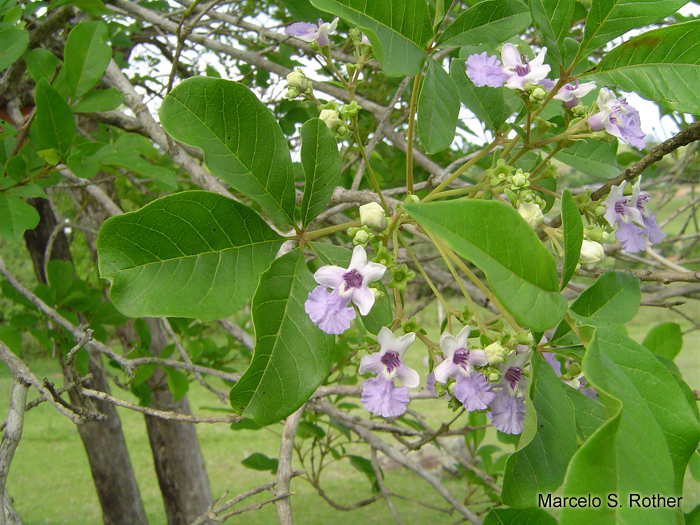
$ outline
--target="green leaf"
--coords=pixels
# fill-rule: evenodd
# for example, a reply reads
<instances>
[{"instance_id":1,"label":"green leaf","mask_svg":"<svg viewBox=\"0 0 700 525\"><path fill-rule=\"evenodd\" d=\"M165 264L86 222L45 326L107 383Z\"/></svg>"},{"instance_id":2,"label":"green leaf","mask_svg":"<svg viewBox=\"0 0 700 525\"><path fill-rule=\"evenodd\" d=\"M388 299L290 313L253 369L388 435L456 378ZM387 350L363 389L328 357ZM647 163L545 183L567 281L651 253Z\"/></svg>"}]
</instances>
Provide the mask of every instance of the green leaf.
<instances>
[{"instance_id":1,"label":"green leaf","mask_svg":"<svg viewBox=\"0 0 700 525\"><path fill-rule=\"evenodd\" d=\"M297 432L297 437L303 439L312 438L323 439L326 434L324 430L319 426L308 421L300 421Z\"/></svg>"},{"instance_id":2,"label":"green leaf","mask_svg":"<svg viewBox=\"0 0 700 525\"><path fill-rule=\"evenodd\" d=\"M479 45L485 43L501 43L525 30L531 24L531 16L527 6L519 0L486 0L477 3L458 16L445 30L438 40L439 47L459 47L467 45Z\"/></svg>"},{"instance_id":3,"label":"green leaf","mask_svg":"<svg viewBox=\"0 0 700 525\"><path fill-rule=\"evenodd\" d=\"M86 13L97 16L112 13L112 11L106 8L102 0L61 0L53 5L56 7L63 5L74 5Z\"/></svg>"},{"instance_id":4,"label":"green leaf","mask_svg":"<svg viewBox=\"0 0 700 525\"><path fill-rule=\"evenodd\" d=\"M273 259L282 240L257 214L242 204L217 194L200 191L191 191L163 197L134 212L113 217L104 222L97 239L100 275L113 283L110 292L113 303L121 313L130 317L163 316L217 319L227 317L242 307L252 296L259 277Z\"/></svg>"},{"instance_id":5,"label":"green leaf","mask_svg":"<svg viewBox=\"0 0 700 525\"><path fill-rule=\"evenodd\" d=\"M14 241L20 241L25 231L33 229L38 225L40 218L36 209L15 195L0 192L0 236L6 239Z\"/></svg>"},{"instance_id":6,"label":"green leaf","mask_svg":"<svg viewBox=\"0 0 700 525\"><path fill-rule=\"evenodd\" d=\"M251 312L255 329L255 351L249 367L230 392L230 402L235 412L251 419L261 425L267 425L286 417L300 407L311 395L327 376L331 363L335 337L323 332L316 327L304 310L304 304L316 284L305 263L302 250L296 249L275 260L268 271L262 274L257 290L252 301Z\"/></svg>"},{"instance_id":7,"label":"green leaf","mask_svg":"<svg viewBox=\"0 0 700 525\"><path fill-rule=\"evenodd\" d=\"M186 374L179 370L164 368L167 378L167 383L174 402L180 401L187 393L189 389L189 383Z\"/></svg>"},{"instance_id":8,"label":"green leaf","mask_svg":"<svg viewBox=\"0 0 700 525\"><path fill-rule=\"evenodd\" d=\"M24 29L10 27L0 31L0 72L7 68L19 58L20 58L27 48L29 44L29 32Z\"/></svg>"},{"instance_id":9,"label":"green leaf","mask_svg":"<svg viewBox=\"0 0 700 525\"><path fill-rule=\"evenodd\" d=\"M277 458L270 458L261 453L254 453L241 461L241 464L247 468L262 471L270 471L274 474L276 474L279 461Z\"/></svg>"},{"instance_id":10,"label":"green leaf","mask_svg":"<svg viewBox=\"0 0 700 525\"><path fill-rule=\"evenodd\" d=\"M352 466L359 471L365 474L370 482L373 493L377 494L380 490L377 478L372 465L371 461L363 457L355 455L347 455L346 457L349 459Z\"/></svg>"},{"instance_id":11,"label":"green leaf","mask_svg":"<svg viewBox=\"0 0 700 525\"><path fill-rule=\"evenodd\" d=\"M20 181L26 177L27 171L27 165L24 159L20 155L16 155L9 158L5 164L5 172L7 176L16 181Z\"/></svg>"},{"instance_id":12,"label":"green leaf","mask_svg":"<svg viewBox=\"0 0 700 525\"><path fill-rule=\"evenodd\" d=\"M517 509L501 508L492 508L483 520L482 525L557 525L556 519L545 511L538 508Z\"/></svg>"},{"instance_id":13,"label":"green leaf","mask_svg":"<svg viewBox=\"0 0 700 525\"><path fill-rule=\"evenodd\" d=\"M685 514L685 525L700 525L700 504L698 504L688 513Z\"/></svg>"},{"instance_id":14,"label":"green leaf","mask_svg":"<svg viewBox=\"0 0 700 525\"><path fill-rule=\"evenodd\" d=\"M597 523L651 523L660 525L677 523L677 510L669 507L642 507L629 504L629 494L646 495L680 496L686 466L700 439L700 431L695 416L671 373L645 348L613 329L598 327L584 358L583 366L586 377L599 392L599 397L605 405L610 418L583 445L572 459L563 490L564 496L597 495L607 503L607 495L617 495L619 506L609 506L605 503L598 508L562 508L559 522L566 525Z\"/></svg>"},{"instance_id":15,"label":"green leaf","mask_svg":"<svg viewBox=\"0 0 700 525\"><path fill-rule=\"evenodd\" d=\"M561 201L562 213L562 226L564 237L563 241L564 247L564 258L563 269L561 279L560 289L564 289L574 274L579 261L583 239L583 224L580 213L569 190L567 189L563 192Z\"/></svg>"},{"instance_id":16,"label":"green leaf","mask_svg":"<svg viewBox=\"0 0 700 525\"><path fill-rule=\"evenodd\" d=\"M304 169L305 180L304 193L301 204L301 224L305 227L319 215L325 208L332 194L335 187L339 182L341 173L341 162L335 137L321 119L311 119L304 124L301 129L301 162Z\"/></svg>"},{"instance_id":17,"label":"green leaf","mask_svg":"<svg viewBox=\"0 0 700 525\"><path fill-rule=\"evenodd\" d=\"M160 110L161 123L168 133L177 140L202 149L206 163L210 170L237 190L255 200L276 220L294 225L294 213L295 199L293 169L286 140L275 118L267 108L248 88L236 82L208 77L193 77L182 82L166 96Z\"/></svg>"},{"instance_id":18,"label":"green leaf","mask_svg":"<svg viewBox=\"0 0 700 525\"><path fill-rule=\"evenodd\" d=\"M113 88L99 90L93 90L86 93L74 107L73 112L78 113L99 112L108 111L118 108L123 101L124 95Z\"/></svg>"},{"instance_id":19,"label":"green leaf","mask_svg":"<svg viewBox=\"0 0 700 525\"><path fill-rule=\"evenodd\" d=\"M657 355L665 357L672 360L677 356L681 349L683 344L683 338L680 325L672 322L666 322L653 327L646 336L642 344L652 352Z\"/></svg>"},{"instance_id":20,"label":"green leaf","mask_svg":"<svg viewBox=\"0 0 700 525\"><path fill-rule=\"evenodd\" d=\"M258 430L264 427L260 426L252 420L248 419L243 419L240 421L231 423L230 428L235 431L244 430Z\"/></svg>"},{"instance_id":21,"label":"green leaf","mask_svg":"<svg viewBox=\"0 0 700 525\"><path fill-rule=\"evenodd\" d=\"M27 67L27 69L34 80L36 84L42 79L51 80L57 67L60 63L59 59L54 56L51 52L43 48L36 48L30 52L25 60Z\"/></svg>"},{"instance_id":22,"label":"green leaf","mask_svg":"<svg viewBox=\"0 0 700 525\"><path fill-rule=\"evenodd\" d=\"M359 316L366 329L373 334L377 334L382 327L387 326L393 321L393 316L391 308L391 300L388 291L381 282L377 282L377 287L384 294L376 299L375 303L366 317ZM346 248L322 242L313 242L310 246L321 262L325 265L334 265L346 268L349 266L352 256L352 251Z\"/></svg>"},{"instance_id":23,"label":"green leaf","mask_svg":"<svg viewBox=\"0 0 700 525\"><path fill-rule=\"evenodd\" d=\"M495 131L499 130L522 103L519 98L512 96L512 90L504 87L494 88L486 86L478 87L466 76L465 59L453 59L450 68L450 75L457 88L461 102L468 109L491 130Z\"/></svg>"},{"instance_id":24,"label":"green leaf","mask_svg":"<svg viewBox=\"0 0 700 525\"><path fill-rule=\"evenodd\" d=\"M599 84L614 85L626 91L633 91L645 98L653 100L670 109L700 115L700 96L697 87L700 82L700 50L697 44L700 31L700 20L685 22L646 32L616 47L607 54L594 70L586 74Z\"/></svg>"},{"instance_id":25,"label":"green leaf","mask_svg":"<svg viewBox=\"0 0 700 525\"><path fill-rule=\"evenodd\" d=\"M620 174L620 169L617 160L617 155L618 144L616 140L611 140L607 141L588 139L578 140L571 145L563 149L556 154L555 158L581 172L591 176L608 179L616 176Z\"/></svg>"},{"instance_id":26,"label":"green leaf","mask_svg":"<svg viewBox=\"0 0 700 525\"><path fill-rule=\"evenodd\" d=\"M57 304L62 304L64 300L67 296L76 278L75 271L71 263L63 260L51 260L47 265L47 277L49 286L54 290Z\"/></svg>"},{"instance_id":27,"label":"green leaf","mask_svg":"<svg viewBox=\"0 0 700 525\"><path fill-rule=\"evenodd\" d=\"M0 341L4 342L15 354L22 355L22 331L8 326L3 326L5 327L0 327Z\"/></svg>"},{"instance_id":28,"label":"green leaf","mask_svg":"<svg viewBox=\"0 0 700 525\"><path fill-rule=\"evenodd\" d=\"M609 271L601 275L592 286L583 291L570 307L570 315L580 323L591 326L608 326L615 329L634 318L639 308L641 300L641 291L639 281L636 277L626 273ZM562 322L553 335L550 341L555 341L572 330L567 323Z\"/></svg>"},{"instance_id":29,"label":"green leaf","mask_svg":"<svg viewBox=\"0 0 700 525\"><path fill-rule=\"evenodd\" d=\"M122 167L165 184L170 189L177 188L177 177L173 171L161 166L150 163L142 157L153 157L157 156L157 151L149 140L142 136L134 133L125 133L119 137L117 141L112 144L108 144L100 148L91 159L98 160L104 164Z\"/></svg>"},{"instance_id":30,"label":"green leaf","mask_svg":"<svg viewBox=\"0 0 700 525\"><path fill-rule=\"evenodd\" d=\"M65 154L71 146L76 129L72 111L61 95L45 80L41 80L38 84L35 92L36 116L32 128L36 133L44 149L55 149Z\"/></svg>"},{"instance_id":31,"label":"green leaf","mask_svg":"<svg viewBox=\"0 0 700 525\"><path fill-rule=\"evenodd\" d=\"M527 417L517 452L510 455L506 462L501 499L504 504L516 507L527 507L537 505L537 496L541 493L552 493L561 485L570 459L577 450L576 427L573 409L564 391L569 388L555 374L553 368L535 353L532 359L532 368L533 372L527 406L528 412L534 409L535 417Z\"/></svg>"},{"instance_id":32,"label":"green leaf","mask_svg":"<svg viewBox=\"0 0 700 525\"><path fill-rule=\"evenodd\" d=\"M534 232L512 207L497 201L465 200L405 205L406 211L428 229L437 235L459 255L471 261L484 272L495 295L519 323L534 330L545 330L557 324L566 312L566 300L559 292L558 279L555 260L539 240Z\"/></svg>"},{"instance_id":33,"label":"green leaf","mask_svg":"<svg viewBox=\"0 0 700 525\"><path fill-rule=\"evenodd\" d=\"M433 154L448 148L454 139L460 106L459 94L453 81L440 65L429 57L428 62L428 69L422 85L418 100L417 132L424 146L426 153Z\"/></svg>"},{"instance_id":34,"label":"green leaf","mask_svg":"<svg viewBox=\"0 0 700 525\"><path fill-rule=\"evenodd\" d=\"M107 25L100 21L85 21L77 25L69 34L65 46L65 62L66 76L70 91L70 98L74 101L86 93L96 85L105 71L112 57L112 49L105 42L108 37Z\"/></svg>"},{"instance_id":35,"label":"green leaf","mask_svg":"<svg viewBox=\"0 0 700 525\"><path fill-rule=\"evenodd\" d=\"M606 420L605 408L600 402L582 393L578 389L572 388L565 388L564 390L574 410L575 417L578 436L581 442L585 442Z\"/></svg>"},{"instance_id":36,"label":"green leaf","mask_svg":"<svg viewBox=\"0 0 700 525\"><path fill-rule=\"evenodd\" d=\"M685 4L688 0L593 0L585 25L585 31L578 55L579 59L586 57L589 50L597 48L632 29L652 24L674 13Z\"/></svg>"},{"instance_id":37,"label":"green leaf","mask_svg":"<svg viewBox=\"0 0 700 525\"><path fill-rule=\"evenodd\" d=\"M428 7L426 0L312 0L313 5L358 26L365 31L372 45L372 49L382 67L384 74L390 77L401 76L414 76L421 71L426 55L426 47L433 34Z\"/></svg>"},{"instance_id":38,"label":"green leaf","mask_svg":"<svg viewBox=\"0 0 700 525\"><path fill-rule=\"evenodd\" d=\"M573 0L557 0L556 2L549 0L529 0L529 4L533 22L538 31L541 36L542 45L547 47L548 54L554 57L557 63L563 66L566 66L564 59L566 55L564 41L570 30L576 2Z\"/></svg>"}]
</instances>

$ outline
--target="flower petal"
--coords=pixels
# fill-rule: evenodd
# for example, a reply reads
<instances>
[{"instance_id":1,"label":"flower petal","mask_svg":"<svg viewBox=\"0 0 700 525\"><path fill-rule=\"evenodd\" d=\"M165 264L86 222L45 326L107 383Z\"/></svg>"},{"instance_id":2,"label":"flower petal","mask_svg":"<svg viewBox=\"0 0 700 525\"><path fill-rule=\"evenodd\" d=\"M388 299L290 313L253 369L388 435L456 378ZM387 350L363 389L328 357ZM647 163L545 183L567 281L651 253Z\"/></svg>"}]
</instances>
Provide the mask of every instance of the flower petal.
<instances>
[{"instance_id":1,"label":"flower petal","mask_svg":"<svg viewBox=\"0 0 700 525\"><path fill-rule=\"evenodd\" d=\"M467 363L472 366L485 366L488 364L488 360L486 356L484 351L480 349L470 350L467 359Z\"/></svg>"},{"instance_id":2,"label":"flower petal","mask_svg":"<svg viewBox=\"0 0 700 525\"><path fill-rule=\"evenodd\" d=\"M409 333L395 339L394 351L398 353L400 358L402 358L405 352L415 341L416 336L415 333Z\"/></svg>"},{"instance_id":3,"label":"flower petal","mask_svg":"<svg viewBox=\"0 0 700 525\"><path fill-rule=\"evenodd\" d=\"M455 338L459 348L468 349L468 338L470 331L470 326L466 325L457 335Z\"/></svg>"},{"instance_id":4,"label":"flower petal","mask_svg":"<svg viewBox=\"0 0 700 525\"><path fill-rule=\"evenodd\" d=\"M462 376L460 367L454 363L453 359L450 357L435 367L433 372L435 377L435 380L441 383L445 384L450 377L457 377L461 374Z\"/></svg>"},{"instance_id":5,"label":"flower petal","mask_svg":"<svg viewBox=\"0 0 700 525\"><path fill-rule=\"evenodd\" d=\"M337 266L328 266L323 266L314 273L314 278L318 284L333 288L338 288L344 282L343 277L348 271Z\"/></svg>"},{"instance_id":6,"label":"flower petal","mask_svg":"<svg viewBox=\"0 0 700 525\"><path fill-rule=\"evenodd\" d=\"M364 275L364 269L367 264L367 256L365 250L361 245L357 245L354 249L350 264L348 268L348 271L355 269Z\"/></svg>"},{"instance_id":7,"label":"flower petal","mask_svg":"<svg viewBox=\"0 0 700 525\"><path fill-rule=\"evenodd\" d=\"M409 401L407 387L396 387L392 381L378 377L365 380L363 384L362 403L366 410L372 413L386 417L396 417L400 416L406 412L406 407Z\"/></svg>"},{"instance_id":8,"label":"flower petal","mask_svg":"<svg viewBox=\"0 0 700 525\"><path fill-rule=\"evenodd\" d=\"M443 357L447 360L451 360L457 350L460 349L459 343L455 337L447 332L444 332L441 336L439 341L439 345L443 353Z\"/></svg>"},{"instance_id":9,"label":"flower petal","mask_svg":"<svg viewBox=\"0 0 700 525\"><path fill-rule=\"evenodd\" d=\"M364 286L360 288L356 288L352 290L351 299L353 303L357 306L361 315L366 316L371 309L375 301L375 297L374 292L369 288Z\"/></svg>"},{"instance_id":10,"label":"flower petal","mask_svg":"<svg viewBox=\"0 0 700 525\"><path fill-rule=\"evenodd\" d=\"M384 366L381 361L382 355L379 351L371 354L363 356L361 359L358 374L362 375L368 372L375 374L378 374L382 372L384 368Z\"/></svg>"},{"instance_id":11,"label":"flower petal","mask_svg":"<svg viewBox=\"0 0 700 525\"><path fill-rule=\"evenodd\" d=\"M308 22L296 22L285 28L285 34L296 37L305 41L310 42L316 39L318 32L318 28L315 24Z\"/></svg>"},{"instance_id":12,"label":"flower petal","mask_svg":"<svg viewBox=\"0 0 700 525\"><path fill-rule=\"evenodd\" d=\"M420 383L420 378L419 373L402 362L400 366L396 370L396 375L403 385L409 388L416 388Z\"/></svg>"},{"instance_id":13,"label":"flower petal","mask_svg":"<svg viewBox=\"0 0 700 525\"><path fill-rule=\"evenodd\" d=\"M491 391L491 386L486 378L481 373L473 373L468 376L458 375L453 391L455 396L464 406L467 411L485 410L491 402L495 398L496 394Z\"/></svg>"},{"instance_id":14,"label":"flower petal","mask_svg":"<svg viewBox=\"0 0 700 525\"><path fill-rule=\"evenodd\" d=\"M381 355L387 354L386 352L395 350L396 342L396 338L393 333L390 329L386 327L382 327L377 335L377 340L380 346L380 351Z\"/></svg>"},{"instance_id":15,"label":"flower petal","mask_svg":"<svg viewBox=\"0 0 700 525\"><path fill-rule=\"evenodd\" d=\"M503 433L512 434L518 434L522 433L524 422L526 408L523 398L511 395L505 388L498 392L490 405L491 412L488 414L494 427Z\"/></svg>"},{"instance_id":16,"label":"flower petal","mask_svg":"<svg viewBox=\"0 0 700 525\"><path fill-rule=\"evenodd\" d=\"M368 262L364 268L361 272L363 277L363 286L367 285L368 283L376 281L382 278L386 270L385 266L381 264L372 262Z\"/></svg>"}]
</instances>

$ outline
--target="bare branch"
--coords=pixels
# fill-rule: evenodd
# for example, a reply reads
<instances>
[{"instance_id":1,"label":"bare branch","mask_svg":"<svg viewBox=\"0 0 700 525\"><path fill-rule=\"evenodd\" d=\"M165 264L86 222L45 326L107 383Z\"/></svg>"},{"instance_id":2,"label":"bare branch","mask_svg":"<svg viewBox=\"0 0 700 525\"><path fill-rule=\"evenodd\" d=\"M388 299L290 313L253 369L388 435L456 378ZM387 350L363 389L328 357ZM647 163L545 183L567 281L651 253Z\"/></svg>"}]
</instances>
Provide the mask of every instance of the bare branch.
<instances>
[{"instance_id":1,"label":"bare branch","mask_svg":"<svg viewBox=\"0 0 700 525\"><path fill-rule=\"evenodd\" d=\"M278 496L284 494L289 495L290 481L293 475L291 463L294 449L294 441L300 421L305 409L305 404L286 418L281 438L278 466L276 476L277 487L276 492ZM276 500L277 511L280 525L293 525L290 499L287 497Z\"/></svg>"}]
</instances>

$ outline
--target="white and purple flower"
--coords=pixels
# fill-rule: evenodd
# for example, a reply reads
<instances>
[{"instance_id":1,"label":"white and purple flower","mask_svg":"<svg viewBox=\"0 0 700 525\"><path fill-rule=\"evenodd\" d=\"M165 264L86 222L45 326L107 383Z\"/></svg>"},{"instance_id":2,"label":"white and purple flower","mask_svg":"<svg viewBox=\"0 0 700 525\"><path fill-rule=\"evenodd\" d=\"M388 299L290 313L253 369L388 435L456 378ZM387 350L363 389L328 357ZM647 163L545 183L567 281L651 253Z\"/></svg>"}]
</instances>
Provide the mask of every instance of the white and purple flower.
<instances>
[{"instance_id":1,"label":"white and purple flower","mask_svg":"<svg viewBox=\"0 0 700 525\"><path fill-rule=\"evenodd\" d=\"M490 409L489 417L494 427L503 433L512 434L522 434L526 409L523 397L527 383L527 377L523 374L523 369L529 359L529 352L523 353L512 353L501 367L502 375L500 383L501 387L489 405Z\"/></svg>"},{"instance_id":2,"label":"white and purple flower","mask_svg":"<svg viewBox=\"0 0 700 525\"><path fill-rule=\"evenodd\" d=\"M612 187L608 196L603 204L606 209L605 218L612 227L617 226L616 237L621 243L624 250L631 253L635 253L643 250L647 247L645 237L653 244L660 242L665 236L657 223L654 215L645 207L649 199L649 194L641 189L641 178L635 185L631 196L625 197L623 192L628 181L623 181L621 185Z\"/></svg>"},{"instance_id":3,"label":"white and purple flower","mask_svg":"<svg viewBox=\"0 0 700 525\"><path fill-rule=\"evenodd\" d=\"M502 46L501 56L504 72L509 75L505 86L512 89L524 89L526 83L537 84L547 76L551 69L549 65L544 64L544 60L547 48L543 47L535 58L530 62L526 55L521 55L515 45L507 43Z\"/></svg>"},{"instance_id":4,"label":"white and purple flower","mask_svg":"<svg viewBox=\"0 0 700 525\"><path fill-rule=\"evenodd\" d=\"M397 338L388 328L383 327L377 336L377 340L380 346L380 350L361 359L359 370L360 375L368 372L377 374L377 377L367 379L363 384L362 404L369 412L386 417L396 417L405 413L408 402L408 388L418 387L420 380L418 373L404 363L402 359L405 352L415 341L415 333L410 333ZM403 387L396 387L393 379L398 379L403 383Z\"/></svg>"},{"instance_id":5,"label":"white and purple flower","mask_svg":"<svg viewBox=\"0 0 700 525\"><path fill-rule=\"evenodd\" d=\"M285 34L295 37L307 42L311 42L316 41L320 47L328 46L330 42L328 34L336 30L339 18L336 17L331 23L326 23L319 19L318 25L310 22L301 22L293 23L285 29Z\"/></svg>"},{"instance_id":6,"label":"white and purple flower","mask_svg":"<svg viewBox=\"0 0 700 525\"><path fill-rule=\"evenodd\" d=\"M572 108L578 105L580 101L580 99L595 89L595 82L589 82L581 84L580 85L577 79L573 84L568 83L561 87L557 93L553 98L565 102L566 108Z\"/></svg>"},{"instance_id":7,"label":"white and purple flower","mask_svg":"<svg viewBox=\"0 0 700 525\"><path fill-rule=\"evenodd\" d=\"M488 359L482 349L469 350L467 341L470 330L469 326L465 326L456 337L446 332L440 337L440 346L443 353L444 361L434 368L434 374L435 380L445 384L451 376L456 382L453 391L454 395L464 406L466 410L471 411L486 409L495 396L488 381L480 372L476 371L474 367L488 365Z\"/></svg>"},{"instance_id":8,"label":"white and purple flower","mask_svg":"<svg viewBox=\"0 0 700 525\"><path fill-rule=\"evenodd\" d=\"M323 331L330 334L340 334L349 328L351 322L355 317L355 311L349 306L351 301L357 306L361 315L367 315L375 302L375 293L369 288L368 283L381 279L386 270L386 266L376 263L368 262L366 252L362 246L355 246L350 264L347 269L330 265L319 268L314 274L314 278L319 285L309 295L305 305L305 310L315 324ZM332 288L330 292L325 288Z\"/></svg>"},{"instance_id":9,"label":"white and purple flower","mask_svg":"<svg viewBox=\"0 0 700 525\"><path fill-rule=\"evenodd\" d=\"M592 131L599 131L604 129L609 133L629 143L641 151L645 146L644 138L645 134L641 129L641 123L638 111L627 103L625 99L617 99L612 91L606 88L601 88L596 103L598 107L599 111L588 118L588 123Z\"/></svg>"}]
</instances>

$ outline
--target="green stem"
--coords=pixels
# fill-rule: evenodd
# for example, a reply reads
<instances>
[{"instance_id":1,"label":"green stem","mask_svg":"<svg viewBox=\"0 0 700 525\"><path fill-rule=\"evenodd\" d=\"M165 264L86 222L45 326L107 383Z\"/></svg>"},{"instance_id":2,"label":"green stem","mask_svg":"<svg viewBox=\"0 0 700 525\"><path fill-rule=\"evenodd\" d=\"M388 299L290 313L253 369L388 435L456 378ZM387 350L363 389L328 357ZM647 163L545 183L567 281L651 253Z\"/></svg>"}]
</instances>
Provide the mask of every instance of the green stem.
<instances>
[{"instance_id":1,"label":"green stem","mask_svg":"<svg viewBox=\"0 0 700 525\"><path fill-rule=\"evenodd\" d=\"M420 72L414 77L414 81L409 108L409 121L407 139L406 179L407 192L412 195L413 191L413 146L414 140L415 116L418 94L420 86L421 74Z\"/></svg>"},{"instance_id":2,"label":"green stem","mask_svg":"<svg viewBox=\"0 0 700 525\"><path fill-rule=\"evenodd\" d=\"M306 241L310 241L317 238L333 233L347 229L351 227L357 227L361 226L361 221L353 221L351 222L345 223L324 228L316 230L309 232L304 232L302 239Z\"/></svg>"},{"instance_id":3,"label":"green stem","mask_svg":"<svg viewBox=\"0 0 700 525\"><path fill-rule=\"evenodd\" d=\"M422 202L428 202L436 198L439 193L468 169L475 164L493 150L493 148L499 144L500 140L495 138L491 143L473 157L466 162L446 179L429 193L429 195L422 199Z\"/></svg>"},{"instance_id":4,"label":"green stem","mask_svg":"<svg viewBox=\"0 0 700 525\"><path fill-rule=\"evenodd\" d=\"M382 205L385 211L389 213L389 210L374 173L371 166L357 128L357 117L353 117L353 135L365 164L365 169L376 192L380 199Z\"/></svg>"}]
</instances>

